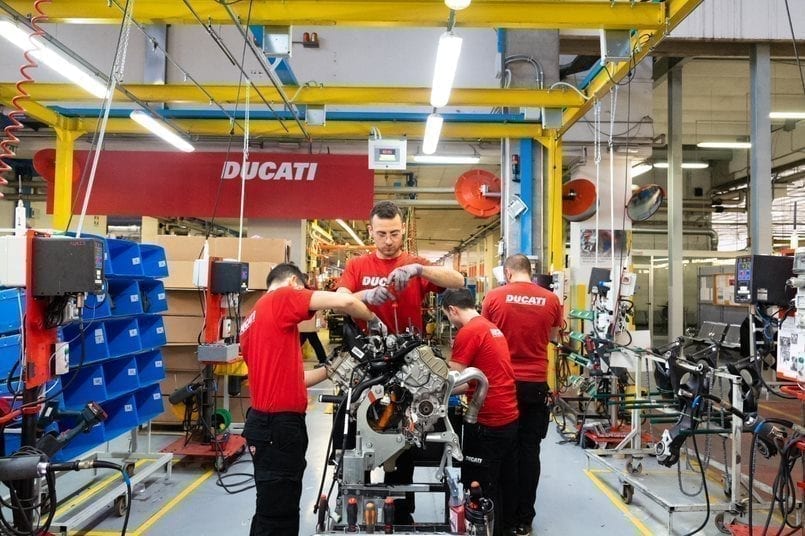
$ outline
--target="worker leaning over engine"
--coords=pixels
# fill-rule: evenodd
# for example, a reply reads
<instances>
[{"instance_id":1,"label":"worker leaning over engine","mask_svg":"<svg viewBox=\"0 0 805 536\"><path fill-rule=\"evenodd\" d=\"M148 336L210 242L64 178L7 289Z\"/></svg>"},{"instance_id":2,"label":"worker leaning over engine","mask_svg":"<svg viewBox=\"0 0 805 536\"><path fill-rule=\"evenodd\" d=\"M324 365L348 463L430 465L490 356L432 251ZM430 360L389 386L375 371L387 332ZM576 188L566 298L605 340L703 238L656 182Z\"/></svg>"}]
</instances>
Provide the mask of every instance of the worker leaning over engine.
<instances>
[{"instance_id":1,"label":"worker leaning over engine","mask_svg":"<svg viewBox=\"0 0 805 536\"><path fill-rule=\"evenodd\" d=\"M449 364L452 370L462 371L468 367L476 367L486 375L489 387L483 405L478 414L477 423L464 425L462 450L464 457L462 464L462 481L467 489L472 481L479 481L485 494L493 500L495 507L495 535L509 534L515 528L516 490L512 483L517 481L517 448L518 412L514 373L512 369L507 342L502 332L492 323L477 312L473 295L468 289L446 290L442 296L442 309L451 323L459 330L456 335ZM475 391L472 387L467 393L471 400Z\"/></svg>"},{"instance_id":2,"label":"worker leaning over engine","mask_svg":"<svg viewBox=\"0 0 805 536\"><path fill-rule=\"evenodd\" d=\"M518 434L518 458L519 462L517 490L518 504L517 513L518 525L513 533L523 535L530 534L535 512L536 493L541 469L540 462L540 445L547 433L550 415L549 398L547 345L549 341L557 342L562 319L562 307L556 295L531 281L532 268L530 261L523 253L509 256L504 263L504 272L507 284L489 291L483 302L482 315L498 326L505 336L511 353L511 362L516 379L517 397L520 414Z\"/></svg>"},{"instance_id":3,"label":"worker leaning over engine","mask_svg":"<svg viewBox=\"0 0 805 536\"><path fill-rule=\"evenodd\" d=\"M426 259L403 252L404 234L402 214L395 203L388 201L380 201L374 206L370 214L368 229L376 247L376 251L350 259L339 282L338 292L350 292L368 305L393 332L403 332L410 326L420 333L424 333L422 306L425 296L430 292L439 292L446 288L457 288L463 286L464 278L460 273L448 267L432 266ZM409 484L413 482L414 462L414 449L409 449L397 458L395 471L387 472L384 478L385 484ZM407 494L406 500L395 501L395 524L408 525L414 523L411 515L414 511L413 494Z\"/></svg>"},{"instance_id":4,"label":"worker leaning over engine","mask_svg":"<svg viewBox=\"0 0 805 536\"><path fill-rule=\"evenodd\" d=\"M380 320L359 300L348 294L310 290L305 287L306 277L296 265L285 263L273 268L267 278L267 291L244 321L241 331L241 350L249 370L251 402L243 433L253 458L256 493L256 511L251 523L250 536L282 535L297 536L299 532L299 505L308 439L305 418L308 398L306 388L323 381L329 372L326 368L304 371L297 323L312 317L316 310L334 309L367 322L370 331L385 335L387 330Z\"/></svg>"}]
</instances>

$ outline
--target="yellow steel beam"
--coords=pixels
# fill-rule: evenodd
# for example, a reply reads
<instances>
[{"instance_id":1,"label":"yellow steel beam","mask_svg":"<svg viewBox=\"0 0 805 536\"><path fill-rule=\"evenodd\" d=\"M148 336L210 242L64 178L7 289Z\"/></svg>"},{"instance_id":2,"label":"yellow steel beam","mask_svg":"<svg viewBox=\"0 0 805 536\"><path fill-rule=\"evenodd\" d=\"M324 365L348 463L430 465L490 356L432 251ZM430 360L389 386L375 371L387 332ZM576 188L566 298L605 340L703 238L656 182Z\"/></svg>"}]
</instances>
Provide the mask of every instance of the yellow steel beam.
<instances>
[{"instance_id":1,"label":"yellow steel beam","mask_svg":"<svg viewBox=\"0 0 805 536\"><path fill-rule=\"evenodd\" d=\"M284 90L295 104L360 105L406 105L429 106L431 89L423 87L407 87L285 86ZM456 88L451 92L450 106L531 107L571 108L582 106L585 100L575 91L561 88L552 90L519 88ZM209 104L209 97L194 84L155 85L151 84L127 84L125 88L144 102L192 103ZM29 92L34 100L49 102L97 102L96 98L74 84L48 83L38 83L30 85ZM238 100L243 104L246 99L246 91L234 85L211 85L203 87L218 103L231 104ZM280 95L272 85L258 86L263 95L271 102L280 102ZM0 96L14 91L14 84L0 84ZM127 98L119 91L115 97L116 101Z\"/></svg>"},{"instance_id":2,"label":"yellow steel beam","mask_svg":"<svg viewBox=\"0 0 805 536\"><path fill-rule=\"evenodd\" d=\"M465 27L558 29L573 28L609 29L660 28L665 22L665 2L636 2L630 0L479 0L457 14L456 25ZM265 25L294 25L393 26L445 27L450 12L442 0L409 0L387 1L363 0L254 0L254 2L233 2L230 7L245 22L251 4L250 24ZM98 0L71 0L46 5L45 9L51 21L83 23L119 23L122 11L112 3ZM199 24L181 0L136 0L133 18L142 23ZM232 22L220 0L193 0L191 4L203 21L215 24L228 24ZM8 4L20 13L31 13L32 0L6 0Z\"/></svg>"},{"instance_id":3,"label":"yellow steel beam","mask_svg":"<svg viewBox=\"0 0 805 536\"><path fill-rule=\"evenodd\" d=\"M75 141L84 133L79 131L56 128L56 161L53 212L53 228L67 231L67 225L72 212L73 161Z\"/></svg>"},{"instance_id":4,"label":"yellow steel beam","mask_svg":"<svg viewBox=\"0 0 805 536\"><path fill-rule=\"evenodd\" d=\"M20 102L21 106L25 109L26 115L32 119L54 126L62 124L64 117L47 107L31 99L25 99ZM0 104L12 108L12 100L17 93L16 88L14 84L0 84ZM37 84L27 84L25 87L29 91Z\"/></svg>"},{"instance_id":5,"label":"yellow steel beam","mask_svg":"<svg viewBox=\"0 0 805 536\"><path fill-rule=\"evenodd\" d=\"M667 0L664 5L666 5L668 17L666 23L661 29L653 30L642 27L632 38L632 48L635 52L632 60L608 65L594 77L586 89L586 93L591 98L582 107L565 110L563 116L563 125L559 132L562 134L587 113L597 100L601 98L616 84L626 77L636 64L643 60L663 38L667 35L703 1L701 0Z\"/></svg>"},{"instance_id":6,"label":"yellow steel beam","mask_svg":"<svg viewBox=\"0 0 805 536\"><path fill-rule=\"evenodd\" d=\"M416 140L423 138L425 122L363 121L328 121L324 126L305 126L313 139L367 139L373 126L387 137L405 137ZM473 140L484 139L538 137L543 133L539 124L517 123L495 123L449 122L445 121L440 137L444 140ZM171 122L192 136L227 136L231 128L229 121L224 119L176 119ZM305 137L292 121L284 121L285 129L278 120L251 120L250 125L250 136L256 137L299 138ZM107 134L143 134L142 128L128 118L113 118L108 121ZM95 129L95 119L82 119L80 123L82 129L91 132Z\"/></svg>"}]
</instances>

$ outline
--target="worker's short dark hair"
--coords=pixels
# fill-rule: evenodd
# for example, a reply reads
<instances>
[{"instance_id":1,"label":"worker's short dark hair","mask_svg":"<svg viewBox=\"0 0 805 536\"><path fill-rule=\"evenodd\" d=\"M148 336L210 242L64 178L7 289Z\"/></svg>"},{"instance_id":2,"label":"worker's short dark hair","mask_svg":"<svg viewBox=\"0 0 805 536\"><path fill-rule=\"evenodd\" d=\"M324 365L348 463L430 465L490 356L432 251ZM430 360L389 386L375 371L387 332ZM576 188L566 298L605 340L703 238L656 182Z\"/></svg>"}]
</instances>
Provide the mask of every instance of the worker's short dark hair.
<instances>
[{"instance_id":1,"label":"worker's short dark hair","mask_svg":"<svg viewBox=\"0 0 805 536\"><path fill-rule=\"evenodd\" d=\"M442 304L442 308L447 309L447 307L452 306L462 309L475 309L475 299L469 289L465 288L459 288L457 289L448 289L443 292L441 296Z\"/></svg>"},{"instance_id":2,"label":"worker's short dark hair","mask_svg":"<svg viewBox=\"0 0 805 536\"><path fill-rule=\"evenodd\" d=\"M525 254L515 254L510 256L505 260L504 267L514 272L528 273L529 277L532 273L532 267L531 262Z\"/></svg>"},{"instance_id":3,"label":"worker's short dark hair","mask_svg":"<svg viewBox=\"0 0 805 536\"><path fill-rule=\"evenodd\" d=\"M296 276L302 283L306 285L307 279L304 274L298 266L292 263L282 263L274 267L269 273L266 280L267 287L269 287L276 281L284 281L293 276Z\"/></svg>"},{"instance_id":4,"label":"worker's short dark hair","mask_svg":"<svg viewBox=\"0 0 805 536\"><path fill-rule=\"evenodd\" d=\"M398 215L402 221L403 218L402 213L397 205L391 201L381 201L375 204L370 214L369 219L371 223L372 218L376 216L380 219L384 219L388 220L393 219Z\"/></svg>"}]
</instances>

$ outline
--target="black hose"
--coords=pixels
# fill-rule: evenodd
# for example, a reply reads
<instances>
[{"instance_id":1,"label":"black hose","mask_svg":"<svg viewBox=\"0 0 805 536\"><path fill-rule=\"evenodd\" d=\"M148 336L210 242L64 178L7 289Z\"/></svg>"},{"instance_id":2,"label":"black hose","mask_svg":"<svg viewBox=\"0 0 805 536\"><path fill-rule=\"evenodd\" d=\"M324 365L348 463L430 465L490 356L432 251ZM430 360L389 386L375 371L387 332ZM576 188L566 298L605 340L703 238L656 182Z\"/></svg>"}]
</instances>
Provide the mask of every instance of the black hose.
<instances>
[{"instance_id":1,"label":"black hose","mask_svg":"<svg viewBox=\"0 0 805 536\"><path fill-rule=\"evenodd\" d=\"M710 506L710 500L704 466L702 462L697 443L695 434L692 435L694 449L699 467L703 486L704 487L706 507L706 516L701 525L694 530L686 534L685 536L692 536L702 531L707 524L708 523L711 511Z\"/></svg>"}]
</instances>

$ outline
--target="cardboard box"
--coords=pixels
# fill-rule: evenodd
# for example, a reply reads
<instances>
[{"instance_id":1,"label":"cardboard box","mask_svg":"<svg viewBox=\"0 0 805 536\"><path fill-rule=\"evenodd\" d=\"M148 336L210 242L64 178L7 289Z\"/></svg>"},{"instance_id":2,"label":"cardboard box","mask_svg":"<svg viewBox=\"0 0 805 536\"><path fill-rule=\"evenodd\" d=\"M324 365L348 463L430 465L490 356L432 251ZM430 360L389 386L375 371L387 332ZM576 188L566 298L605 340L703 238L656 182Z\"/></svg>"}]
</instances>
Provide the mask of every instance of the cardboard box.
<instances>
[{"instance_id":1,"label":"cardboard box","mask_svg":"<svg viewBox=\"0 0 805 536\"><path fill-rule=\"evenodd\" d=\"M286 261L290 242L284 239L252 238L245 238L242 243L241 260L248 262L270 262L278 264ZM232 237L217 237L210 239L209 255L211 256L234 259L238 259L238 238Z\"/></svg>"},{"instance_id":2,"label":"cardboard box","mask_svg":"<svg viewBox=\"0 0 805 536\"><path fill-rule=\"evenodd\" d=\"M167 292L168 309L165 315L178 316L203 316L203 312L201 303L200 292L197 288L190 290L172 290Z\"/></svg>"},{"instance_id":3,"label":"cardboard box","mask_svg":"<svg viewBox=\"0 0 805 536\"><path fill-rule=\"evenodd\" d=\"M193 280L193 269L194 261L174 261L168 260L168 266L169 276L162 280L166 289L196 289Z\"/></svg>"},{"instance_id":4,"label":"cardboard box","mask_svg":"<svg viewBox=\"0 0 805 536\"><path fill-rule=\"evenodd\" d=\"M277 263L269 262L255 262L249 261L249 281L248 288L251 290L267 290L266 279L270 271L275 267Z\"/></svg>"},{"instance_id":5,"label":"cardboard box","mask_svg":"<svg viewBox=\"0 0 805 536\"><path fill-rule=\"evenodd\" d=\"M257 302L265 293L259 289L255 291L249 291L245 293L241 296L241 300L240 309L242 315L245 316L249 314L254 308Z\"/></svg>"},{"instance_id":6,"label":"cardboard box","mask_svg":"<svg viewBox=\"0 0 805 536\"><path fill-rule=\"evenodd\" d=\"M197 355L197 344L192 345L170 346L166 346L162 348L162 352L165 368L168 373L177 372L189 372L200 373L203 366L198 362Z\"/></svg>"},{"instance_id":7,"label":"cardboard box","mask_svg":"<svg viewBox=\"0 0 805 536\"><path fill-rule=\"evenodd\" d=\"M152 242L165 248L166 259L169 261L192 261L200 257L204 243L204 237L200 236L184 236L158 235Z\"/></svg>"},{"instance_id":8,"label":"cardboard box","mask_svg":"<svg viewBox=\"0 0 805 536\"><path fill-rule=\"evenodd\" d=\"M167 339L167 344L175 344L198 345L199 335L203 329L203 318L196 316L180 316L164 315L163 319L165 327Z\"/></svg>"}]
</instances>

